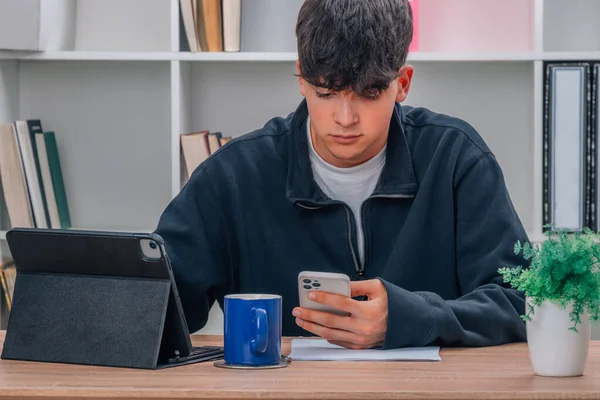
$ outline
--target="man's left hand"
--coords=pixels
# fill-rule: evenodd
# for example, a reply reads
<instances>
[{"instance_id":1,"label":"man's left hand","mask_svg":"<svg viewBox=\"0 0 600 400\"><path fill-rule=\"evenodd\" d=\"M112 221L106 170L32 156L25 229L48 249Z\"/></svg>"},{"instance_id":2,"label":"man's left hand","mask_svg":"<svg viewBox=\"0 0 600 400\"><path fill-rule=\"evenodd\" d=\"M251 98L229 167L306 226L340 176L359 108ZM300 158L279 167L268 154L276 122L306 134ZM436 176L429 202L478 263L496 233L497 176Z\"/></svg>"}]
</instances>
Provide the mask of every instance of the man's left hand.
<instances>
[{"instance_id":1,"label":"man's left hand","mask_svg":"<svg viewBox=\"0 0 600 400\"><path fill-rule=\"evenodd\" d=\"M322 292L309 292L309 298L316 302L326 304L337 309L349 312L351 316L339 316L331 313L312 310L298 307L293 310L293 314L296 318L296 322L300 327L321 337L333 344L353 349L366 349L382 345L384 341L387 327L388 307L387 292L382 282L378 279L351 282L351 297L366 295L369 300L359 301L344 296Z\"/></svg>"}]
</instances>

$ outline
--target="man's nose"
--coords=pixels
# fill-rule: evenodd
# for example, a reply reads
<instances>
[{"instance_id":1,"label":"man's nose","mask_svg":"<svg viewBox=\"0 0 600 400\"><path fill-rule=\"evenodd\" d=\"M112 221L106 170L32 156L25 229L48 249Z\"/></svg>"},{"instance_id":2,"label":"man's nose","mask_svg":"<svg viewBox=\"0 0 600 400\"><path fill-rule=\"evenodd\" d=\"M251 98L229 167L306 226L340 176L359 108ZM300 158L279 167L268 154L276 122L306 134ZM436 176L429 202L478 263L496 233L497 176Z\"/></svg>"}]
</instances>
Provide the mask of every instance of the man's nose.
<instances>
[{"instance_id":1,"label":"man's nose","mask_svg":"<svg viewBox=\"0 0 600 400\"><path fill-rule=\"evenodd\" d=\"M340 101L340 105L335 114L334 118L335 122L343 127L350 127L358 122L358 116L354 109L350 96L344 96Z\"/></svg>"}]
</instances>

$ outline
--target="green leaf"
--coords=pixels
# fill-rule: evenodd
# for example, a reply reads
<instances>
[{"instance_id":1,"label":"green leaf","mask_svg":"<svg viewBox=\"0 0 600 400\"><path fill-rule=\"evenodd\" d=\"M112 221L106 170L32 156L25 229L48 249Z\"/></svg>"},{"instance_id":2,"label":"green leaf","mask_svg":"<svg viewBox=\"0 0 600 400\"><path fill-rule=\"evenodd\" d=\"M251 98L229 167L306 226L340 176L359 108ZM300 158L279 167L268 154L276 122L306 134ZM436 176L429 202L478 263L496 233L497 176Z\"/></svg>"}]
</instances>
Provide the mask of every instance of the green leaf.
<instances>
[{"instance_id":1,"label":"green leaf","mask_svg":"<svg viewBox=\"0 0 600 400\"><path fill-rule=\"evenodd\" d=\"M540 245L533 246L528 242L522 243L518 240L514 245L514 255L520 255L525 260L530 261L526 267L510 265L500 267L498 271L504 282L514 288L523 292L533 300L533 306L529 307L525 315L521 316L523 320L529 320L533 314L535 306L539 306L544 300L551 300L563 308L569 304L574 305L569 317L573 323L571 330L577 331L577 327L581 322L582 315L585 311L589 312L591 323L600 322L600 235L587 227L580 232L570 232L566 229L556 229L548 224L543 227L549 229L543 233L548 238Z\"/></svg>"}]
</instances>

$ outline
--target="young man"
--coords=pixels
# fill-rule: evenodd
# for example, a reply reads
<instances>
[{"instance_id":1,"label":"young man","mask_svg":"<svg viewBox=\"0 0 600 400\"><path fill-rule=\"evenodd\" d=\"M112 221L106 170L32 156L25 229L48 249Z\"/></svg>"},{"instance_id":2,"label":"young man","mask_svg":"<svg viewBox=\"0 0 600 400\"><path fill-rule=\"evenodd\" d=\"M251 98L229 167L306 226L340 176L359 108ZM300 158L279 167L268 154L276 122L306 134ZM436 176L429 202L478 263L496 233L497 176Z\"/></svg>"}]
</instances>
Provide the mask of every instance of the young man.
<instances>
[{"instance_id":1,"label":"young man","mask_svg":"<svg viewBox=\"0 0 600 400\"><path fill-rule=\"evenodd\" d=\"M407 98L414 69L404 63L412 36L412 15L407 0L306 0L300 11L296 28L299 58L298 71L300 90L305 99L288 118L273 118L262 128L232 141L197 168L188 183L166 209L156 231L165 239L190 331L196 331L205 325L211 305L229 293L267 293L283 295L283 334L291 336L313 334L348 348L420 346L430 344L446 346L484 346L525 340L525 327L519 315L525 312L523 294L504 286L497 268L522 264L513 251L514 242L528 240L507 191L500 166L478 133L464 121L423 109L399 105ZM302 309L298 305L297 275L304 269L344 273L352 277L352 299L318 292L315 300L351 312L349 317Z\"/></svg>"}]
</instances>

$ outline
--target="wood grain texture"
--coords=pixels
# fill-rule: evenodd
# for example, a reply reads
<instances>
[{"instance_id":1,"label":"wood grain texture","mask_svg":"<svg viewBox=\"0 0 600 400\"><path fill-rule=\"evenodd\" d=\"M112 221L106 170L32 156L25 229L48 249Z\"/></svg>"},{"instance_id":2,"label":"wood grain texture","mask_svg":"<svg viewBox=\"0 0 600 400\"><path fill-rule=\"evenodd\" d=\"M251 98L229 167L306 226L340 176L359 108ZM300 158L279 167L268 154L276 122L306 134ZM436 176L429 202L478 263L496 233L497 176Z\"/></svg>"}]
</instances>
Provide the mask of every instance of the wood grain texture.
<instances>
[{"instance_id":1,"label":"wood grain texture","mask_svg":"<svg viewBox=\"0 0 600 400\"><path fill-rule=\"evenodd\" d=\"M523 343L484 348L458 349L441 349L441 362L317 362L293 361L287 368L272 370L227 370L214 367L211 363L202 363L155 371L129 369L0 360L0 398L23 399L137 399L141 398L160 399L568 399L600 398L600 342L592 342L585 376L570 378L551 378L535 376L531 369L527 348ZM222 343L222 336L193 336L194 345L218 345ZM286 338L283 345L283 354L289 354L290 340ZM4 340L4 332L0 332L0 340Z\"/></svg>"}]
</instances>

